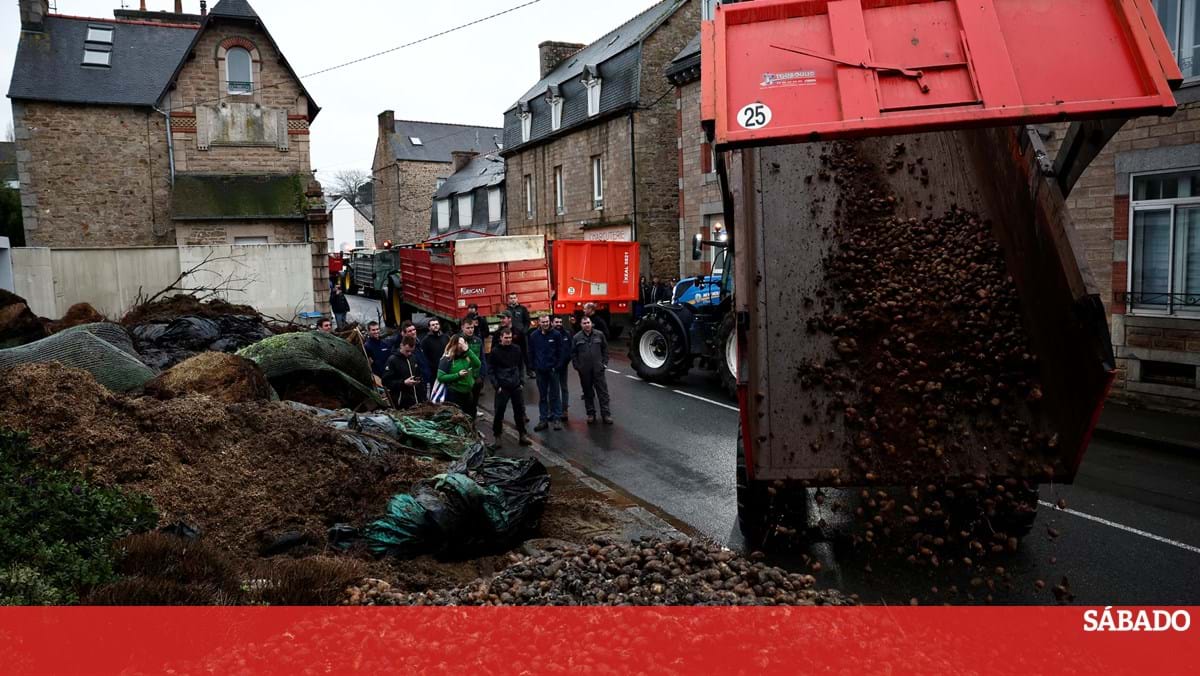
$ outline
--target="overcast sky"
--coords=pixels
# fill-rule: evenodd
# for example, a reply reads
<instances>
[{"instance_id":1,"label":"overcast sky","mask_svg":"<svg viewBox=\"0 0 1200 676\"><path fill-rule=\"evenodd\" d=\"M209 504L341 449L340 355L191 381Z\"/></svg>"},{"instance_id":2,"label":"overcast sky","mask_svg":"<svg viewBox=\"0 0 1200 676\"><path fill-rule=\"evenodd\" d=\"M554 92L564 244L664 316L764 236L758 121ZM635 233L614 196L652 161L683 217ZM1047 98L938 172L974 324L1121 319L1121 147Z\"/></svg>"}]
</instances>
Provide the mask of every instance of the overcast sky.
<instances>
[{"instance_id":1,"label":"overcast sky","mask_svg":"<svg viewBox=\"0 0 1200 676\"><path fill-rule=\"evenodd\" d=\"M589 43L653 4L655 0L541 0L536 4L434 40L324 74L302 79L322 109L312 127L312 166L323 173L352 168L370 170L376 135L376 117L381 110L394 109L397 118L501 126L503 111L538 80L537 44L545 40ZM393 47L520 4L522 0L250 0L293 67L301 76L350 60ZM0 5L0 75L7 94L19 32L18 0L7 0ZM51 0L61 14L109 18L122 0ZM11 120L11 104L0 105L0 129L8 130ZM174 0L147 0L148 9L172 9ZM198 13L200 0L184 0L184 11ZM124 4L136 9L138 0L125 0Z\"/></svg>"}]
</instances>

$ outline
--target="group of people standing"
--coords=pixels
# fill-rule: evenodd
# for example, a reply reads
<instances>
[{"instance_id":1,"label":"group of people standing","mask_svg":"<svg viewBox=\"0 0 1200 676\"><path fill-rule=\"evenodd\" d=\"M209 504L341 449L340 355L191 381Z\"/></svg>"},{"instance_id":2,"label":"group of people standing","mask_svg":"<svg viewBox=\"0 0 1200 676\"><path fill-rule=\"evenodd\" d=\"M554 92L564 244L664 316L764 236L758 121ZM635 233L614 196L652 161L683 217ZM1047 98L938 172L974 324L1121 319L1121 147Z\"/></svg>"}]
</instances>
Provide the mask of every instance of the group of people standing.
<instances>
[{"instance_id":1,"label":"group of people standing","mask_svg":"<svg viewBox=\"0 0 1200 676\"><path fill-rule=\"evenodd\" d=\"M605 373L608 363L607 327L590 305L579 318L541 316L531 328L531 315L514 294L509 294L507 307L500 315L500 326L493 331L473 303L461 323L461 331L453 336L443 331L441 319L429 319L427 334L418 342L416 325L405 321L397 338L384 340L377 322L369 323L365 347L373 368L399 408L407 408L431 399L453 403L474 419L485 384L490 382L495 392L493 446L499 446L504 416L511 406L521 445L529 445L523 388L527 377L535 379L538 391L539 420L533 430L561 430L569 411L568 371L573 367L578 374L589 425L598 421L613 425ZM485 340L491 336L490 350L485 353Z\"/></svg>"}]
</instances>

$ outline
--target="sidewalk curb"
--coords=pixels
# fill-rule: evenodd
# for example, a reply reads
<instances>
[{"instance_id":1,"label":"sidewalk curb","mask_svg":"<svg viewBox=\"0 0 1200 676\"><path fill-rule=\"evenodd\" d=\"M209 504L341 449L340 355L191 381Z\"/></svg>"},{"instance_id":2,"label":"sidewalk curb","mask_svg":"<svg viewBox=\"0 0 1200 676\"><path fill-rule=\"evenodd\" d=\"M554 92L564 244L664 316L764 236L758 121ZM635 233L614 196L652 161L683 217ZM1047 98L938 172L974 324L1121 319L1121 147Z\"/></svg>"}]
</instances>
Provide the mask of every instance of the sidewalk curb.
<instances>
[{"instance_id":1,"label":"sidewalk curb","mask_svg":"<svg viewBox=\"0 0 1200 676\"><path fill-rule=\"evenodd\" d=\"M1173 452L1195 454L1200 455L1200 441L1191 443L1181 440L1161 438L1135 432L1097 426L1094 432L1095 437L1141 445L1160 450Z\"/></svg>"}]
</instances>

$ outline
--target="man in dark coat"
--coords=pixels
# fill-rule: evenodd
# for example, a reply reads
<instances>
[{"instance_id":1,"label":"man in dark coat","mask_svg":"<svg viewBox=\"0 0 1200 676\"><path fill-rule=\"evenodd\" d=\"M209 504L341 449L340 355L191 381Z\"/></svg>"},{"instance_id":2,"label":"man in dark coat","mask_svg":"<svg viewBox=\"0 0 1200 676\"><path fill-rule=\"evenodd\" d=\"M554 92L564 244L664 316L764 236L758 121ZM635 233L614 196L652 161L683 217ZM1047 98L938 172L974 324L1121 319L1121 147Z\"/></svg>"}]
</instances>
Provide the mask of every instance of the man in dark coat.
<instances>
[{"instance_id":1,"label":"man in dark coat","mask_svg":"<svg viewBox=\"0 0 1200 676\"><path fill-rule=\"evenodd\" d=\"M574 337L572 348L572 363L579 374L587 416L587 421L589 425L596 421L596 399L599 398L600 414L604 424L613 424L610 408L610 402L606 379L606 373L609 357L606 337L594 329L591 319L585 316L580 320L582 328Z\"/></svg>"},{"instance_id":2,"label":"man in dark coat","mask_svg":"<svg viewBox=\"0 0 1200 676\"><path fill-rule=\"evenodd\" d=\"M501 443L505 410L511 402L514 422L518 431L520 445L527 446L531 444L527 436L525 409L523 393L525 357L518 346L513 343L513 332L511 327L502 327L497 333L499 343L493 346L487 356L489 378L495 390L492 450L498 449Z\"/></svg>"},{"instance_id":3,"label":"man in dark coat","mask_svg":"<svg viewBox=\"0 0 1200 676\"><path fill-rule=\"evenodd\" d=\"M552 330L549 316L544 315L539 317L538 328L528 336L528 362L536 375L539 398L539 422L533 430L541 431L552 425L554 430L562 430L561 419L562 415L560 397L561 392L557 375L562 353L566 348L565 336Z\"/></svg>"},{"instance_id":4,"label":"man in dark coat","mask_svg":"<svg viewBox=\"0 0 1200 676\"><path fill-rule=\"evenodd\" d=\"M421 341L419 347L425 358L426 363L435 368L442 358L451 337L442 332L440 320L436 318L431 318L428 323L428 331L426 335Z\"/></svg>"},{"instance_id":5,"label":"man in dark coat","mask_svg":"<svg viewBox=\"0 0 1200 676\"><path fill-rule=\"evenodd\" d=\"M394 349L396 340L382 338L380 324L376 321L369 321L367 328L368 337L364 342L364 347L370 361L372 372L378 377L382 378L388 361Z\"/></svg>"},{"instance_id":6,"label":"man in dark coat","mask_svg":"<svg viewBox=\"0 0 1200 676\"><path fill-rule=\"evenodd\" d=\"M568 419L569 399L568 377L571 360L571 351L572 337L561 316L555 316L552 321L552 329L561 335L565 347L562 351L560 363L556 371L560 393L560 400L562 408L562 418L564 422Z\"/></svg>"},{"instance_id":7,"label":"man in dark coat","mask_svg":"<svg viewBox=\"0 0 1200 676\"><path fill-rule=\"evenodd\" d=\"M331 310L336 320L338 330L344 329L347 323L347 315L350 311L350 306L348 300L340 287L334 287L331 292L330 299Z\"/></svg>"},{"instance_id":8,"label":"man in dark coat","mask_svg":"<svg viewBox=\"0 0 1200 676\"><path fill-rule=\"evenodd\" d=\"M399 342L397 348L387 360L382 381L399 409L409 408L426 401L426 388L421 369L415 357L418 353L415 339L411 337L403 337Z\"/></svg>"}]
</instances>

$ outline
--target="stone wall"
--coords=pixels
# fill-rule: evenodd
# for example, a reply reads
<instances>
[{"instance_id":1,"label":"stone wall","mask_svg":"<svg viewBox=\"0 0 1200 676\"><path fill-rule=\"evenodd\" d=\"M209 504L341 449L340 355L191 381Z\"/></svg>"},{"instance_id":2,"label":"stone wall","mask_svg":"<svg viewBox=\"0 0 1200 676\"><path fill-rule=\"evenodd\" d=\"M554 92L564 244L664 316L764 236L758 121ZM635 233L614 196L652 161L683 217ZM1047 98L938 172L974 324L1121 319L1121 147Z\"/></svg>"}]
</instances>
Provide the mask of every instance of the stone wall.
<instances>
[{"instance_id":1,"label":"stone wall","mask_svg":"<svg viewBox=\"0 0 1200 676\"><path fill-rule=\"evenodd\" d=\"M1130 227L1130 175L1147 172L1200 168L1200 91L1187 87L1176 94L1181 106L1171 118L1145 117L1128 121L1086 170L1066 200L1090 269L1100 287L1109 316L1118 369L1112 397L1160 409L1200 413L1200 312L1164 317L1127 307L1120 294L1127 292ZM1191 387L1150 382L1143 366L1145 361L1197 367L1196 384ZM1057 154L1068 125L1052 125L1052 136L1047 143L1051 155Z\"/></svg>"},{"instance_id":2,"label":"stone wall","mask_svg":"<svg viewBox=\"0 0 1200 676\"><path fill-rule=\"evenodd\" d=\"M178 243L186 246L209 245L215 246L235 244L238 237L267 237L270 244L303 243L305 235L304 224L295 222L267 221L239 221L234 222L212 221L187 221L177 223Z\"/></svg>"},{"instance_id":3,"label":"stone wall","mask_svg":"<svg viewBox=\"0 0 1200 676\"><path fill-rule=\"evenodd\" d=\"M217 174L260 173L310 173L308 103L299 84L282 64L280 55L273 47L265 34L241 24L215 23L206 31L195 47L195 58L187 61L180 74L178 86L169 96L168 103L172 109L172 122L176 168L178 172ZM201 139L197 129L197 102L201 107L216 110L219 106L234 104L254 104L269 112L284 111L288 119L286 150L273 146L231 146L211 145L201 150ZM225 78L224 46L250 48L253 62L253 90L250 94L228 95ZM261 89L264 83L272 85Z\"/></svg>"},{"instance_id":4,"label":"stone wall","mask_svg":"<svg viewBox=\"0 0 1200 676\"><path fill-rule=\"evenodd\" d=\"M151 110L112 106L102 107L23 101L13 101L13 109L26 245L92 247L166 244L176 241L169 215L170 201L169 164L163 116Z\"/></svg>"},{"instance_id":5,"label":"stone wall","mask_svg":"<svg viewBox=\"0 0 1200 676\"><path fill-rule=\"evenodd\" d=\"M634 111L602 120L552 140L506 156L506 186L509 234L543 234L549 239L583 239L587 231L598 228L631 227L642 248L642 273L672 277L679 273L680 257L678 138L679 123L673 87L664 75L665 68L699 29L699 1L688 2L642 43L640 107ZM601 156L604 166L604 209L594 209L592 199L592 161L592 157ZM564 186L564 214L556 213L555 168L561 166ZM533 177L536 211L530 218L526 208L525 175Z\"/></svg>"},{"instance_id":6,"label":"stone wall","mask_svg":"<svg viewBox=\"0 0 1200 676\"><path fill-rule=\"evenodd\" d=\"M707 273L711 270L711 253L706 249L706 259L699 261L691 261L691 241L697 233L708 239L712 236L705 226L706 221L723 223L723 209L719 185L710 146L701 127L700 112L700 82L696 81L679 88L677 92L679 107L679 177L681 186L679 204L680 267L677 274L680 278Z\"/></svg>"},{"instance_id":7,"label":"stone wall","mask_svg":"<svg viewBox=\"0 0 1200 676\"><path fill-rule=\"evenodd\" d=\"M679 274L681 260L691 255L682 256L679 238L679 162L678 148L679 118L674 86L665 78L665 70L678 53L686 46L699 30L700 1L692 0L681 7L643 42L640 85L641 106L636 114L634 147L637 179L637 219L638 239L649 252L648 269L643 272L669 278Z\"/></svg>"},{"instance_id":8,"label":"stone wall","mask_svg":"<svg viewBox=\"0 0 1200 676\"><path fill-rule=\"evenodd\" d=\"M373 178L375 182L374 223L374 239L376 246L381 246L385 240L398 244L409 244L424 241L429 235L431 212L438 179L450 176L453 168L453 163L404 161L389 160L383 153L377 152Z\"/></svg>"},{"instance_id":9,"label":"stone wall","mask_svg":"<svg viewBox=\"0 0 1200 676\"><path fill-rule=\"evenodd\" d=\"M600 227L629 226L633 218L633 193L630 139L630 116L622 115L575 131L569 134L506 157L507 232L512 235L543 234L549 239L583 239L585 230ZM603 168L603 209L594 208L592 177L592 157L601 157ZM557 213L555 186L555 169L560 167L563 175L563 214ZM534 214L527 213L525 178L528 174L533 180Z\"/></svg>"}]
</instances>

